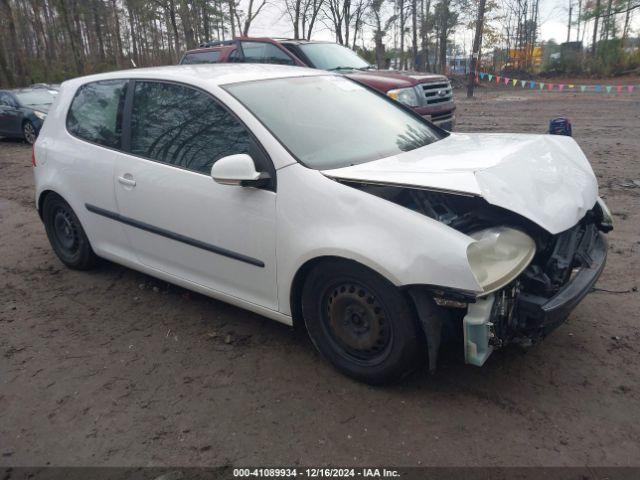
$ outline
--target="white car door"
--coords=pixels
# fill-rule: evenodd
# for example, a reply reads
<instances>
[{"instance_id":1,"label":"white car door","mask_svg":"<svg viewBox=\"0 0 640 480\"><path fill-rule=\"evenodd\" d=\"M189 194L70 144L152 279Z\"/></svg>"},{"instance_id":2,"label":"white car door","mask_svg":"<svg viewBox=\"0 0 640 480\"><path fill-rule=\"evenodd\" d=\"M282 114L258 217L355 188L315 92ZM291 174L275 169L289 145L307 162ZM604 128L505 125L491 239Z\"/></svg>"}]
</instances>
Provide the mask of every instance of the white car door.
<instances>
[{"instance_id":1,"label":"white car door","mask_svg":"<svg viewBox=\"0 0 640 480\"><path fill-rule=\"evenodd\" d=\"M195 88L167 82L145 80L135 82L131 115L125 115L125 130L131 133L125 137L127 155L119 156L115 167L114 178L119 221L124 224L133 249L142 264L219 292L237 297L261 306L277 310L277 300L275 251L276 217L275 171L273 171L274 185L262 189L218 184L210 176L211 167L216 160L228 155L243 153L251 155L258 169L271 172L273 167L266 154L241 122L209 94Z\"/></svg>"}]
</instances>

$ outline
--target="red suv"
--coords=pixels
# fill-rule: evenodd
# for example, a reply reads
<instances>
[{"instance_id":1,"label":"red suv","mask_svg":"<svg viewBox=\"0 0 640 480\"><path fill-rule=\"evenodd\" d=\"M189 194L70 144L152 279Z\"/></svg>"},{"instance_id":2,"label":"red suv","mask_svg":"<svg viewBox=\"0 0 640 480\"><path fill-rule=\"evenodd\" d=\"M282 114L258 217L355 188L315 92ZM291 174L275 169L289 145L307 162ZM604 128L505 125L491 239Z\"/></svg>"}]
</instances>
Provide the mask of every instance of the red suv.
<instances>
[{"instance_id":1,"label":"red suv","mask_svg":"<svg viewBox=\"0 0 640 480\"><path fill-rule=\"evenodd\" d=\"M451 85L447 77L435 74L407 71L378 70L360 57L353 51L336 43L316 41L242 37L233 40L209 42L196 49L187 51L181 60L181 64L236 62L269 63L301 66L341 72L349 78L371 87L414 109L417 113L442 128L449 130L453 128L455 107Z\"/></svg>"}]
</instances>

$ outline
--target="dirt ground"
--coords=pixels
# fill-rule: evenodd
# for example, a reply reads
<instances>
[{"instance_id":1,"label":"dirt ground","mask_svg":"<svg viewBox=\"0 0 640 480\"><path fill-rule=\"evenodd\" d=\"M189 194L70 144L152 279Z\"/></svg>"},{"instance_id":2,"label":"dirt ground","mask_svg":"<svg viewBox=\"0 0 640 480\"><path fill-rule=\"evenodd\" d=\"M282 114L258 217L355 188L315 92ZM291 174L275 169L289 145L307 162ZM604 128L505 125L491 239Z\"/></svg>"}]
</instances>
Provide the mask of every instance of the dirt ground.
<instances>
[{"instance_id":1,"label":"dirt ground","mask_svg":"<svg viewBox=\"0 0 640 480\"><path fill-rule=\"evenodd\" d=\"M575 137L593 164L604 196L616 216L616 229L611 233L608 265L597 287L581 304L566 323L542 343L524 354L514 351L496 352L482 369L464 365L459 355L446 355L435 377L421 371L395 386L374 389L339 375L318 356L305 336L269 320L108 263L89 273L69 271L53 255L34 207L29 147L17 141L0 140L0 466L87 465L118 466L273 465L448 465L527 466L640 465L640 293L636 291L640 269L640 188L631 181L640 181L640 94L623 95L552 93L502 88L485 91L472 101L460 98L457 129L461 131L545 132L549 119L560 114L572 118Z\"/></svg>"}]
</instances>

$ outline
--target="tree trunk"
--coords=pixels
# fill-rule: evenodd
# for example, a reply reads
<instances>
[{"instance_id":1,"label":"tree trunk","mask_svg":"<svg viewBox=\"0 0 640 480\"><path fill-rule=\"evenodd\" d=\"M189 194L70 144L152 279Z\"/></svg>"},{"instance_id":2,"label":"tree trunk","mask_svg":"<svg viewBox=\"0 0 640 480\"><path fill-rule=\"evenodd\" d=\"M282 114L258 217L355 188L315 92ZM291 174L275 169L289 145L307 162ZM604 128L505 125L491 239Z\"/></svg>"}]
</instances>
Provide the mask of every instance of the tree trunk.
<instances>
[{"instance_id":1,"label":"tree trunk","mask_svg":"<svg viewBox=\"0 0 640 480\"><path fill-rule=\"evenodd\" d=\"M596 0L595 13L594 21L593 36L591 50L592 57L596 55L597 49L597 41L598 25L600 13L600 0Z\"/></svg>"},{"instance_id":2,"label":"tree trunk","mask_svg":"<svg viewBox=\"0 0 640 480\"><path fill-rule=\"evenodd\" d=\"M446 0L442 2L444 8L443 13L442 23L440 31L439 48L439 65L441 74L446 74L447 58L446 60L447 46L448 29L447 27L449 22L450 10L449 11L450 0Z\"/></svg>"},{"instance_id":3,"label":"tree trunk","mask_svg":"<svg viewBox=\"0 0 640 480\"><path fill-rule=\"evenodd\" d=\"M293 19L294 35L294 39L299 39L300 37L299 25L300 23L301 1L302 0L294 0L294 14Z\"/></svg>"},{"instance_id":4,"label":"tree trunk","mask_svg":"<svg viewBox=\"0 0 640 480\"><path fill-rule=\"evenodd\" d=\"M0 47L0 70L3 74L8 84L8 85L12 87L16 85L14 76L12 70L8 67L4 52L4 48ZM0 39L1 41L1 36Z\"/></svg>"},{"instance_id":5,"label":"tree trunk","mask_svg":"<svg viewBox=\"0 0 640 480\"><path fill-rule=\"evenodd\" d=\"M572 5L572 0L570 0L568 17L567 32L567 36L566 43L570 42L571 27L572 15L572 9L573 3Z\"/></svg>"},{"instance_id":6,"label":"tree trunk","mask_svg":"<svg viewBox=\"0 0 640 480\"><path fill-rule=\"evenodd\" d=\"M94 10L93 12L94 16L93 20L98 44L99 57L101 62L105 62L105 53L103 36L100 17L99 14L99 7L102 4L98 1L96 1L94 6Z\"/></svg>"},{"instance_id":7,"label":"tree trunk","mask_svg":"<svg viewBox=\"0 0 640 480\"><path fill-rule=\"evenodd\" d=\"M627 42L629 33L629 26L631 11L631 0L627 0L626 6L626 10L624 24L622 37L623 47L624 47Z\"/></svg>"},{"instance_id":8,"label":"tree trunk","mask_svg":"<svg viewBox=\"0 0 640 480\"><path fill-rule=\"evenodd\" d=\"M417 70L418 44L418 37L417 14L417 0L411 0L412 29L412 63L411 70Z\"/></svg>"},{"instance_id":9,"label":"tree trunk","mask_svg":"<svg viewBox=\"0 0 640 480\"><path fill-rule=\"evenodd\" d=\"M131 4L131 0L127 0L126 4L129 20L130 30L130 34L132 46L132 57L137 66L140 64L140 57L138 49L137 32L135 27L135 23L134 14Z\"/></svg>"},{"instance_id":10,"label":"tree trunk","mask_svg":"<svg viewBox=\"0 0 640 480\"><path fill-rule=\"evenodd\" d=\"M20 53L15 21L9 0L0 0L0 5L5 16L8 20L9 45L9 49L12 54L15 66L16 79L20 85L25 81L25 76L26 74L23 59Z\"/></svg>"},{"instance_id":11,"label":"tree trunk","mask_svg":"<svg viewBox=\"0 0 640 480\"><path fill-rule=\"evenodd\" d=\"M478 14L476 23L476 27L472 49L467 89L467 97L473 97L475 82L475 76L480 64L480 52L482 41L486 0L480 0L478 10Z\"/></svg>"},{"instance_id":12,"label":"tree trunk","mask_svg":"<svg viewBox=\"0 0 640 480\"><path fill-rule=\"evenodd\" d=\"M322 3L323 0L313 0L312 12L311 17L309 21L308 26L306 33L306 39L311 39L312 32L318 15L319 14Z\"/></svg>"},{"instance_id":13,"label":"tree trunk","mask_svg":"<svg viewBox=\"0 0 640 480\"><path fill-rule=\"evenodd\" d=\"M399 5L400 39L400 70L405 70L405 61L404 48L406 19L405 16L405 7L404 0L399 0L398 5Z\"/></svg>"},{"instance_id":14,"label":"tree trunk","mask_svg":"<svg viewBox=\"0 0 640 480\"><path fill-rule=\"evenodd\" d=\"M114 18L115 34L115 56L116 66L121 69L122 63L122 53L123 51L121 37L121 31L118 11L117 8L116 0L111 0L112 13Z\"/></svg>"},{"instance_id":15,"label":"tree trunk","mask_svg":"<svg viewBox=\"0 0 640 480\"><path fill-rule=\"evenodd\" d=\"M202 6L202 12L201 12L203 28L204 42L211 41L211 36L209 20L209 14L207 4L205 1Z\"/></svg>"},{"instance_id":16,"label":"tree trunk","mask_svg":"<svg viewBox=\"0 0 640 480\"><path fill-rule=\"evenodd\" d=\"M65 28L68 35L71 51L76 68L77 75L82 75L84 72L84 68L83 59L80 50L81 46L77 42L76 32L74 30L68 9L67 0L59 0L60 14Z\"/></svg>"},{"instance_id":17,"label":"tree trunk","mask_svg":"<svg viewBox=\"0 0 640 480\"><path fill-rule=\"evenodd\" d=\"M192 49L196 47L194 31L190 13L189 4L186 0L182 0L180 7L180 17L181 19L185 37L186 47L188 49Z\"/></svg>"},{"instance_id":18,"label":"tree trunk","mask_svg":"<svg viewBox=\"0 0 640 480\"><path fill-rule=\"evenodd\" d=\"M576 41L580 41L580 35L582 20L582 0L579 0L578 3L577 25Z\"/></svg>"},{"instance_id":19,"label":"tree trunk","mask_svg":"<svg viewBox=\"0 0 640 480\"><path fill-rule=\"evenodd\" d=\"M36 31L36 36L37 42L41 51L44 70L45 78L49 79L49 67L52 57L48 40L40 13L40 6L38 0L31 0L31 3L34 20L34 27Z\"/></svg>"},{"instance_id":20,"label":"tree trunk","mask_svg":"<svg viewBox=\"0 0 640 480\"><path fill-rule=\"evenodd\" d=\"M425 59L424 61L425 65L425 71L430 71L431 67L428 54L429 52L429 30L428 25L429 21L431 0L427 0L425 5L423 21L423 30L422 34L423 38L423 52Z\"/></svg>"},{"instance_id":21,"label":"tree trunk","mask_svg":"<svg viewBox=\"0 0 640 480\"><path fill-rule=\"evenodd\" d=\"M167 9L170 21L174 36L175 60L176 64L179 59L180 51L180 40L176 17L175 4L172 0L168 4Z\"/></svg>"}]
</instances>

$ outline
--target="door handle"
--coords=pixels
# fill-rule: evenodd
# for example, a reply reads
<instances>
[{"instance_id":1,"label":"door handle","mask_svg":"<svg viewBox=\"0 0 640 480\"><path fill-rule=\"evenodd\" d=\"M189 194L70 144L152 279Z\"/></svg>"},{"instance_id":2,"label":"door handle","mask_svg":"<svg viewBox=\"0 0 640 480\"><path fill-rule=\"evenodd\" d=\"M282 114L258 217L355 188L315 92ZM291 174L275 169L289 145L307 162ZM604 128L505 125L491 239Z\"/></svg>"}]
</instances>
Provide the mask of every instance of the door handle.
<instances>
[{"instance_id":1,"label":"door handle","mask_svg":"<svg viewBox=\"0 0 640 480\"><path fill-rule=\"evenodd\" d=\"M119 177L118 178L118 182L125 186L134 187L136 186L136 182L135 180L131 178L127 178L126 176L121 176Z\"/></svg>"}]
</instances>

